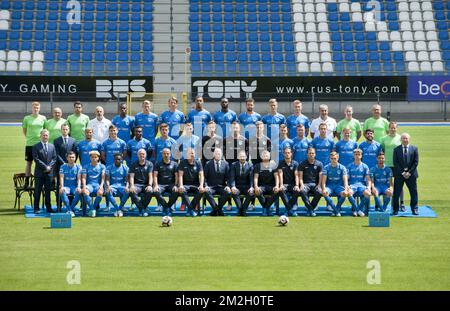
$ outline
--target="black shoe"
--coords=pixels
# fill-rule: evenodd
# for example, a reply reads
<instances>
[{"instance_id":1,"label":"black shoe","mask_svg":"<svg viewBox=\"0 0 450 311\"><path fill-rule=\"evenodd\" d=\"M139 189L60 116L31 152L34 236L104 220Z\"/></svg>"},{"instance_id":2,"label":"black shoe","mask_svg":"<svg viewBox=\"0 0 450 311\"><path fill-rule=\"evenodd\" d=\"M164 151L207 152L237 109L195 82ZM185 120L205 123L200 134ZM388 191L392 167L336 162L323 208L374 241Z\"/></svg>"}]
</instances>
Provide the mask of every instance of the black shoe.
<instances>
[{"instance_id":1,"label":"black shoe","mask_svg":"<svg viewBox=\"0 0 450 311\"><path fill-rule=\"evenodd\" d=\"M419 215L418 210L417 209L413 209L412 212L413 215Z\"/></svg>"},{"instance_id":2,"label":"black shoe","mask_svg":"<svg viewBox=\"0 0 450 311\"><path fill-rule=\"evenodd\" d=\"M217 210L212 210L209 215L212 216L217 216Z\"/></svg>"},{"instance_id":3,"label":"black shoe","mask_svg":"<svg viewBox=\"0 0 450 311\"><path fill-rule=\"evenodd\" d=\"M402 212L406 212L406 208L404 204L401 204L400 207L400 211Z\"/></svg>"},{"instance_id":4,"label":"black shoe","mask_svg":"<svg viewBox=\"0 0 450 311\"><path fill-rule=\"evenodd\" d=\"M218 209L217 212L217 216L225 216L223 210L222 209Z\"/></svg>"},{"instance_id":5,"label":"black shoe","mask_svg":"<svg viewBox=\"0 0 450 311\"><path fill-rule=\"evenodd\" d=\"M392 215L398 215L398 209L397 211L393 211Z\"/></svg>"}]
</instances>

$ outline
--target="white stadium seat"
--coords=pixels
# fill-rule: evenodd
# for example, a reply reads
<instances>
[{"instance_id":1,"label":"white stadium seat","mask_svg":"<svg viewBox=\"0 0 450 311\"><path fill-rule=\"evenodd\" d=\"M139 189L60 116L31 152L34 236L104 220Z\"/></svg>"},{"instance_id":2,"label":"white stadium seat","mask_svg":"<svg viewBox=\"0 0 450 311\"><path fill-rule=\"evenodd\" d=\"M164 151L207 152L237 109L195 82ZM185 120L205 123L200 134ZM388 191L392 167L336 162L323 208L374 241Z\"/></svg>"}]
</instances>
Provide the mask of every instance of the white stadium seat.
<instances>
[{"instance_id":1,"label":"white stadium seat","mask_svg":"<svg viewBox=\"0 0 450 311\"><path fill-rule=\"evenodd\" d=\"M320 44L320 49L318 49L322 52L327 52L331 51L331 47L329 42L323 42L323 40Z\"/></svg>"},{"instance_id":2,"label":"white stadium seat","mask_svg":"<svg viewBox=\"0 0 450 311\"><path fill-rule=\"evenodd\" d=\"M301 13L294 13L294 22L299 23L299 22L303 22L304 21L303 14Z\"/></svg>"},{"instance_id":3,"label":"white stadium seat","mask_svg":"<svg viewBox=\"0 0 450 311\"><path fill-rule=\"evenodd\" d=\"M378 40L381 41L389 41L389 36L387 32L385 31L382 31L378 32Z\"/></svg>"},{"instance_id":4,"label":"white stadium seat","mask_svg":"<svg viewBox=\"0 0 450 311\"><path fill-rule=\"evenodd\" d=\"M333 66L331 62L327 62L323 64L323 72L333 72Z\"/></svg>"},{"instance_id":5,"label":"white stadium seat","mask_svg":"<svg viewBox=\"0 0 450 311\"><path fill-rule=\"evenodd\" d=\"M20 53L20 57L19 57L21 61L31 61L31 55L30 51L21 51Z\"/></svg>"},{"instance_id":6,"label":"white stadium seat","mask_svg":"<svg viewBox=\"0 0 450 311\"><path fill-rule=\"evenodd\" d=\"M4 61L0 61L0 71L5 71L6 67L5 62Z\"/></svg>"},{"instance_id":7,"label":"white stadium seat","mask_svg":"<svg viewBox=\"0 0 450 311\"><path fill-rule=\"evenodd\" d=\"M321 71L321 67L320 63L315 62L311 64L311 72L321 72L322 70Z\"/></svg>"},{"instance_id":8,"label":"white stadium seat","mask_svg":"<svg viewBox=\"0 0 450 311\"><path fill-rule=\"evenodd\" d=\"M400 2L398 5L398 11L401 12L409 11L409 7L407 2Z\"/></svg>"},{"instance_id":9,"label":"white stadium seat","mask_svg":"<svg viewBox=\"0 0 450 311\"><path fill-rule=\"evenodd\" d=\"M423 14L423 20L426 21L433 21L434 19L433 13L430 11L424 11Z\"/></svg>"},{"instance_id":10,"label":"white stadium seat","mask_svg":"<svg viewBox=\"0 0 450 311\"><path fill-rule=\"evenodd\" d=\"M424 51L421 51L417 53L417 60L420 61L428 61L429 59L429 57L428 52Z\"/></svg>"},{"instance_id":11,"label":"white stadium seat","mask_svg":"<svg viewBox=\"0 0 450 311\"><path fill-rule=\"evenodd\" d=\"M420 65L416 62L410 62L408 65L408 71L415 72L416 72L420 71L419 66Z\"/></svg>"},{"instance_id":12,"label":"white stadium seat","mask_svg":"<svg viewBox=\"0 0 450 311\"><path fill-rule=\"evenodd\" d=\"M331 62L332 58L331 53L329 52L322 52L321 55L321 61L324 62Z\"/></svg>"},{"instance_id":13,"label":"white stadium seat","mask_svg":"<svg viewBox=\"0 0 450 311\"><path fill-rule=\"evenodd\" d=\"M19 71L30 71L31 69L31 67L30 62L26 61L21 61L19 64Z\"/></svg>"},{"instance_id":14,"label":"white stadium seat","mask_svg":"<svg viewBox=\"0 0 450 311\"><path fill-rule=\"evenodd\" d=\"M329 29L328 27L328 23L326 22L322 22L318 24L318 31L321 35L323 33L321 32L325 32L328 33Z\"/></svg>"},{"instance_id":15,"label":"white stadium seat","mask_svg":"<svg viewBox=\"0 0 450 311\"><path fill-rule=\"evenodd\" d=\"M315 8L314 4L310 3L306 3L304 6L304 12L308 13L308 12L312 13L315 12Z\"/></svg>"},{"instance_id":16,"label":"white stadium seat","mask_svg":"<svg viewBox=\"0 0 450 311\"><path fill-rule=\"evenodd\" d=\"M428 44L428 50L433 51L438 51L440 50L440 46L438 41L429 41Z\"/></svg>"},{"instance_id":17,"label":"white stadium seat","mask_svg":"<svg viewBox=\"0 0 450 311\"><path fill-rule=\"evenodd\" d=\"M432 6L431 1L423 1L422 4L422 11L432 11Z\"/></svg>"},{"instance_id":18,"label":"white stadium seat","mask_svg":"<svg viewBox=\"0 0 450 311\"><path fill-rule=\"evenodd\" d=\"M411 31L411 23L408 21L402 21L400 24L400 30L405 31Z\"/></svg>"},{"instance_id":19,"label":"white stadium seat","mask_svg":"<svg viewBox=\"0 0 450 311\"><path fill-rule=\"evenodd\" d=\"M375 22L366 22L365 25L365 30L368 31L376 31L376 29Z\"/></svg>"},{"instance_id":20,"label":"white stadium seat","mask_svg":"<svg viewBox=\"0 0 450 311\"><path fill-rule=\"evenodd\" d=\"M410 5L410 11L413 12L417 11L421 11L421 7L419 3L420 2L411 2Z\"/></svg>"},{"instance_id":21,"label":"white stadium seat","mask_svg":"<svg viewBox=\"0 0 450 311\"><path fill-rule=\"evenodd\" d=\"M301 72L309 72L309 68L308 64L303 62L304 63L299 63L298 66L298 71Z\"/></svg>"},{"instance_id":22,"label":"white stadium seat","mask_svg":"<svg viewBox=\"0 0 450 311\"><path fill-rule=\"evenodd\" d=\"M415 31L423 31L424 27L423 29L423 22L421 21L416 21L418 20L414 21L412 25L412 29Z\"/></svg>"},{"instance_id":23,"label":"white stadium seat","mask_svg":"<svg viewBox=\"0 0 450 311\"><path fill-rule=\"evenodd\" d=\"M308 47L307 47L309 52L315 52L319 51L318 43L316 42L310 42L308 43Z\"/></svg>"},{"instance_id":24,"label":"white stadium seat","mask_svg":"<svg viewBox=\"0 0 450 311\"><path fill-rule=\"evenodd\" d=\"M0 10L0 20L9 20L10 18L10 12L6 10Z\"/></svg>"},{"instance_id":25,"label":"white stadium seat","mask_svg":"<svg viewBox=\"0 0 450 311\"><path fill-rule=\"evenodd\" d=\"M407 52L406 52L405 56L405 60L411 62L411 61L415 61L417 60L416 57L416 53L413 51L409 51Z\"/></svg>"},{"instance_id":26,"label":"white stadium seat","mask_svg":"<svg viewBox=\"0 0 450 311\"><path fill-rule=\"evenodd\" d=\"M432 64L432 70L435 71L444 71L444 67L442 62L440 61L434 61Z\"/></svg>"},{"instance_id":27,"label":"white stadium seat","mask_svg":"<svg viewBox=\"0 0 450 311\"><path fill-rule=\"evenodd\" d=\"M402 42L398 41L393 41L392 44L392 50L395 51L403 51L403 47Z\"/></svg>"},{"instance_id":28,"label":"white stadium seat","mask_svg":"<svg viewBox=\"0 0 450 311\"><path fill-rule=\"evenodd\" d=\"M375 23L376 25L376 29L379 31L387 31L387 23L383 21L379 21Z\"/></svg>"},{"instance_id":29,"label":"white stadium seat","mask_svg":"<svg viewBox=\"0 0 450 311\"><path fill-rule=\"evenodd\" d=\"M296 51L299 52L306 52L306 43L304 42L298 42L296 45Z\"/></svg>"},{"instance_id":30,"label":"white stadium seat","mask_svg":"<svg viewBox=\"0 0 450 311\"><path fill-rule=\"evenodd\" d=\"M416 41L416 51L425 51L427 50L427 46L426 42L422 41L418 41L417 43Z\"/></svg>"},{"instance_id":31,"label":"white stadium seat","mask_svg":"<svg viewBox=\"0 0 450 311\"><path fill-rule=\"evenodd\" d=\"M375 20L375 17L373 12L365 12L364 15L364 22L365 20L366 24L372 22L376 21Z\"/></svg>"},{"instance_id":32,"label":"white stadium seat","mask_svg":"<svg viewBox=\"0 0 450 311\"><path fill-rule=\"evenodd\" d=\"M434 21L426 21L425 24L424 28L426 29L424 30L431 31L435 31L436 29Z\"/></svg>"},{"instance_id":33,"label":"white stadium seat","mask_svg":"<svg viewBox=\"0 0 450 311\"><path fill-rule=\"evenodd\" d=\"M0 51L0 61L2 61L7 60L6 53L5 51L1 50Z\"/></svg>"},{"instance_id":34,"label":"white stadium seat","mask_svg":"<svg viewBox=\"0 0 450 311\"><path fill-rule=\"evenodd\" d=\"M418 11L419 12L412 12L411 15L411 20L414 21L421 21L423 19L422 16L422 12Z\"/></svg>"},{"instance_id":35,"label":"white stadium seat","mask_svg":"<svg viewBox=\"0 0 450 311\"><path fill-rule=\"evenodd\" d=\"M401 40L401 36L399 31L391 31L390 34L390 40L393 41L399 41Z\"/></svg>"},{"instance_id":36,"label":"white stadium seat","mask_svg":"<svg viewBox=\"0 0 450 311\"><path fill-rule=\"evenodd\" d=\"M17 66L17 62L15 61L8 61L6 65L6 71L17 71L18 67Z\"/></svg>"},{"instance_id":37,"label":"white stadium seat","mask_svg":"<svg viewBox=\"0 0 450 311\"><path fill-rule=\"evenodd\" d=\"M363 16L361 12L352 12L352 21L355 22L363 22Z\"/></svg>"},{"instance_id":38,"label":"white stadium seat","mask_svg":"<svg viewBox=\"0 0 450 311\"><path fill-rule=\"evenodd\" d=\"M413 39L413 35L411 31L405 31L402 33L402 37L403 41L412 41Z\"/></svg>"},{"instance_id":39,"label":"white stadium seat","mask_svg":"<svg viewBox=\"0 0 450 311\"><path fill-rule=\"evenodd\" d=\"M309 62L320 62L320 57L318 52L313 52L309 54Z\"/></svg>"},{"instance_id":40,"label":"white stadium seat","mask_svg":"<svg viewBox=\"0 0 450 311\"><path fill-rule=\"evenodd\" d=\"M422 31L415 31L414 34L414 40L417 41L421 41L425 40L425 33Z\"/></svg>"},{"instance_id":41,"label":"white stadium seat","mask_svg":"<svg viewBox=\"0 0 450 311\"><path fill-rule=\"evenodd\" d=\"M421 62L420 65L420 70L423 71L430 72L432 71L432 67L430 62L426 61L425 62Z\"/></svg>"},{"instance_id":42,"label":"white stadium seat","mask_svg":"<svg viewBox=\"0 0 450 311\"><path fill-rule=\"evenodd\" d=\"M399 16L399 21L410 21L410 16L408 11L400 11Z\"/></svg>"},{"instance_id":43,"label":"white stadium seat","mask_svg":"<svg viewBox=\"0 0 450 311\"><path fill-rule=\"evenodd\" d=\"M430 54L430 60L433 61L440 61L442 60L440 51L431 51Z\"/></svg>"},{"instance_id":44,"label":"white stadium seat","mask_svg":"<svg viewBox=\"0 0 450 311\"><path fill-rule=\"evenodd\" d=\"M321 31L319 37L319 41L322 42L330 42L330 36L328 32ZM320 32L320 29L319 30Z\"/></svg>"},{"instance_id":45,"label":"white stadium seat","mask_svg":"<svg viewBox=\"0 0 450 311\"><path fill-rule=\"evenodd\" d=\"M7 60L10 61L18 61L19 59L19 55L17 51L13 50L12 51L8 51L7 56Z\"/></svg>"},{"instance_id":46,"label":"white stadium seat","mask_svg":"<svg viewBox=\"0 0 450 311\"><path fill-rule=\"evenodd\" d=\"M403 50L406 51L414 51L415 49L414 42L410 41L406 41L402 44L404 44Z\"/></svg>"},{"instance_id":47,"label":"white stadium seat","mask_svg":"<svg viewBox=\"0 0 450 311\"><path fill-rule=\"evenodd\" d=\"M43 63L39 61L36 61L32 63L32 71L43 71Z\"/></svg>"},{"instance_id":48,"label":"white stadium seat","mask_svg":"<svg viewBox=\"0 0 450 311\"><path fill-rule=\"evenodd\" d=\"M307 62L308 60L308 58L307 53L303 52L301 52L297 54L297 62Z\"/></svg>"},{"instance_id":49,"label":"white stadium seat","mask_svg":"<svg viewBox=\"0 0 450 311\"><path fill-rule=\"evenodd\" d=\"M326 13L327 12L326 5L323 3L317 3L316 8L316 12L320 13L318 14L322 13Z\"/></svg>"},{"instance_id":50,"label":"white stadium seat","mask_svg":"<svg viewBox=\"0 0 450 311\"><path fill-rule=\"evenodd\" d=\"M300 32L296 33L295 37L295 41L298 42L306 42L306 37L304 32Z\"/></svg>"},{"instance_id":51,"label":"white stadium seat","mask_svg":"<svg viewBox=\"0 0 450 311\"><path fill-rule=\"evenodd\" d=\"M327 17L326 13L318 13L316 17L317 22L327 23Z\"/></svg>"},{"instance_id":52,"label":"white stadium seat","mask_svg":"<svg viewBox=\"0 0 450 311\"><path fill-rule=\"evenodd\" d=\"M304 24L301 22L296 22L294 26L294 32L303 32L305 31Z\"/></svg>"},{"instance_id":53,"label":"white stadium seat","mask_svg":"<svg viewBox=\"0 0 450 311\"><path fill-rule=\"evenodd\" d=\"M295 13L299 13L303 12L303 5L298 3L297 3L295 4L294 4L293 8L293 12Z\"/></svg>"},{"instance_id":54,"label":"white stadium seat","mask_svg":"<svg viewBox=\"0 0 450 311\"><path fill-rule=\"evenodd\" d=\"M437 32L435 31L427 31L426 36L427 40L438 40Z\"/></svg>"},{"instance_id":55,"label":"white stadium seat","mask_svg":"<svg viewBox=\"0 0 450 311\"><path fill-rule=\"evenodd\" d=\"M9 30L9 24L7 20L0 20L0 30Z\"/></svg>"},{"instance_id":56,"label":"white stadium seat","mask_svg":"<svg viewBox=\"0 0 450 311\"><path fill-rule=\"evenodd\" d=\"M316 21L316 15L313 13L306 13L304 17L304 21L308 23L315 23Z\"/></svg>"},{"instance_id":57,"label":"white stadium seat","mask_svg":"<svg viewBox=\"0 0 450 311\"><path fill-rule=\"evenodd\" d=\"M33 60L36 61L44 61L44 55L42 51L36 51L34 52L33 53Z\"/></svg>"},{"instance_id":58,"label":"white stadium seat","mask_svg":"<svg viewBox=\"0 0 450 311\"><path fill-rule=\"evenodd\" d=\"M315 32L308 32L307 35L307 39L306 37L307 42L315 42L319 41L317 39L317 33Z\"/></svg>"},{"instance_id":59,"label":"white stadium seat","mask_svg":"<svg viewBox=\"0 0 450 311\"><path fill-rule=\"evenodd\" d=\"M305 28L306 32L315 32L316 30L316 24L312 22L308 22L310 23L307 23Z\"/></svg>"},{"instance_id":60,"label":"white stadium seat","mask_svg":"<svg viewBox=\"0 0 450 311\"><path fill-rule=\"evenodd\" d=\"M361 4L358 2L352 2L350 10L352 12L361 12Z\"/></svg>"},{"instance_id":61,"label":"white stadium seat","mask_svg":"<svg viewBox=\"0 0 450 311\"><path fill-rule=\"evenodd\" d=\"M350 11L350 7L348 3L347 2L343 2L339 4L339 11L342 12L348 12Z\"/></svg>"}]
</instances>

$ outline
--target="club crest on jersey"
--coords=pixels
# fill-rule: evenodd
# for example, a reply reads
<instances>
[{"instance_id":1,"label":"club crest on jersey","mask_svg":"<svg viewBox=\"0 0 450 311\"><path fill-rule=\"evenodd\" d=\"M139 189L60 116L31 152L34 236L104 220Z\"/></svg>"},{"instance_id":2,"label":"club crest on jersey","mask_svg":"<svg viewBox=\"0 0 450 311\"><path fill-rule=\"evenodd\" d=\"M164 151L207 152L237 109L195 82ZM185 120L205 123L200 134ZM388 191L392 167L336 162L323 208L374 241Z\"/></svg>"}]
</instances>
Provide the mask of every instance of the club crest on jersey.
<instances>
[{"instance_id":1,"label":"club crest on jersey","mask_svg":"<svg viewBox=\"0 0 450 311\"><path fill-rule=\"evenodd\" d=\"M341 174L341 170L337 170L337 174Z\"/></svg>"}]
</instances>

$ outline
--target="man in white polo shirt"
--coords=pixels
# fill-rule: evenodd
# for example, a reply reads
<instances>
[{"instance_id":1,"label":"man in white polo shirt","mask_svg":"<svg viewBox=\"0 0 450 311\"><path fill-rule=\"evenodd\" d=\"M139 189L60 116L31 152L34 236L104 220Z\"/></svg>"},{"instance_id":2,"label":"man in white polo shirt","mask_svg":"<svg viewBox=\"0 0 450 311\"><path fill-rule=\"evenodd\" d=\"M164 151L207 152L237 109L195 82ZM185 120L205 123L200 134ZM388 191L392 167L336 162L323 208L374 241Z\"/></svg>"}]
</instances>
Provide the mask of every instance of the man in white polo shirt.
<instances>
[{"instance_id":1,"label":"man in white polo shirt","mask_svg":"<svg viewBox=\"0 0 450 311\"><path fill-rule=\"evenodd\" d=\"M93 138L101 143L103 143L109 136L109 128L111 124L111 121L105 118L104 115L104 111L103 107L99 106L97 106L95 112L96 116L97 117L89 121L88 128L92 128L93 130Z\"/></svg>"},{"instance_id":2,"label":"man in white polo shirt","mask_svg":"<svg viewBox=\"0 0 450 311\"><path fill-rule=\"evenodd\" d=\"M337 124L335 119L331 117L328 116L328 106L323 104L319 106L320 114L320 116L312 121L310 128L311 137L314 138L319 135L319 127L321 123L326 123L327 125L327 138L331 139L333 140L336 133Z\"/></svg>"}]
</instances>

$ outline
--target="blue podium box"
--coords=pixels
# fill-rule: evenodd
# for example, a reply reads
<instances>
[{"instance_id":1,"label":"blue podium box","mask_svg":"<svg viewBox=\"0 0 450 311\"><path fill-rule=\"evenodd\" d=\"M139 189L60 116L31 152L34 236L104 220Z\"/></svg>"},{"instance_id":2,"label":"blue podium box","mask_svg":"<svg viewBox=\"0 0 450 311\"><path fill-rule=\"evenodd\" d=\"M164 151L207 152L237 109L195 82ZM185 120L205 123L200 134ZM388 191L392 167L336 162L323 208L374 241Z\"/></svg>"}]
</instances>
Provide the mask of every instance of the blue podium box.
<instances>
[{"instance_id":1,"label":"blue podium box","mask_svg":"<svg viewBox=\"0 0 450 311\"><path fill-rule=\"evenodd\" d=\"M62 213L53 213L55 214L51 214L51 228L71 228L72 226L72 218L70 214Z\"/></svg>"},{"instance_id":2,"label":"blue podium box","mask_svg":"<svg viewBox=\"0 0 450 311\"><path fill-rule=\"evenodd\" d=\"M369 215L369 227L389 227L390 225L390 213L386 212L370 212Z\"/></svg>"}]
</instances>

